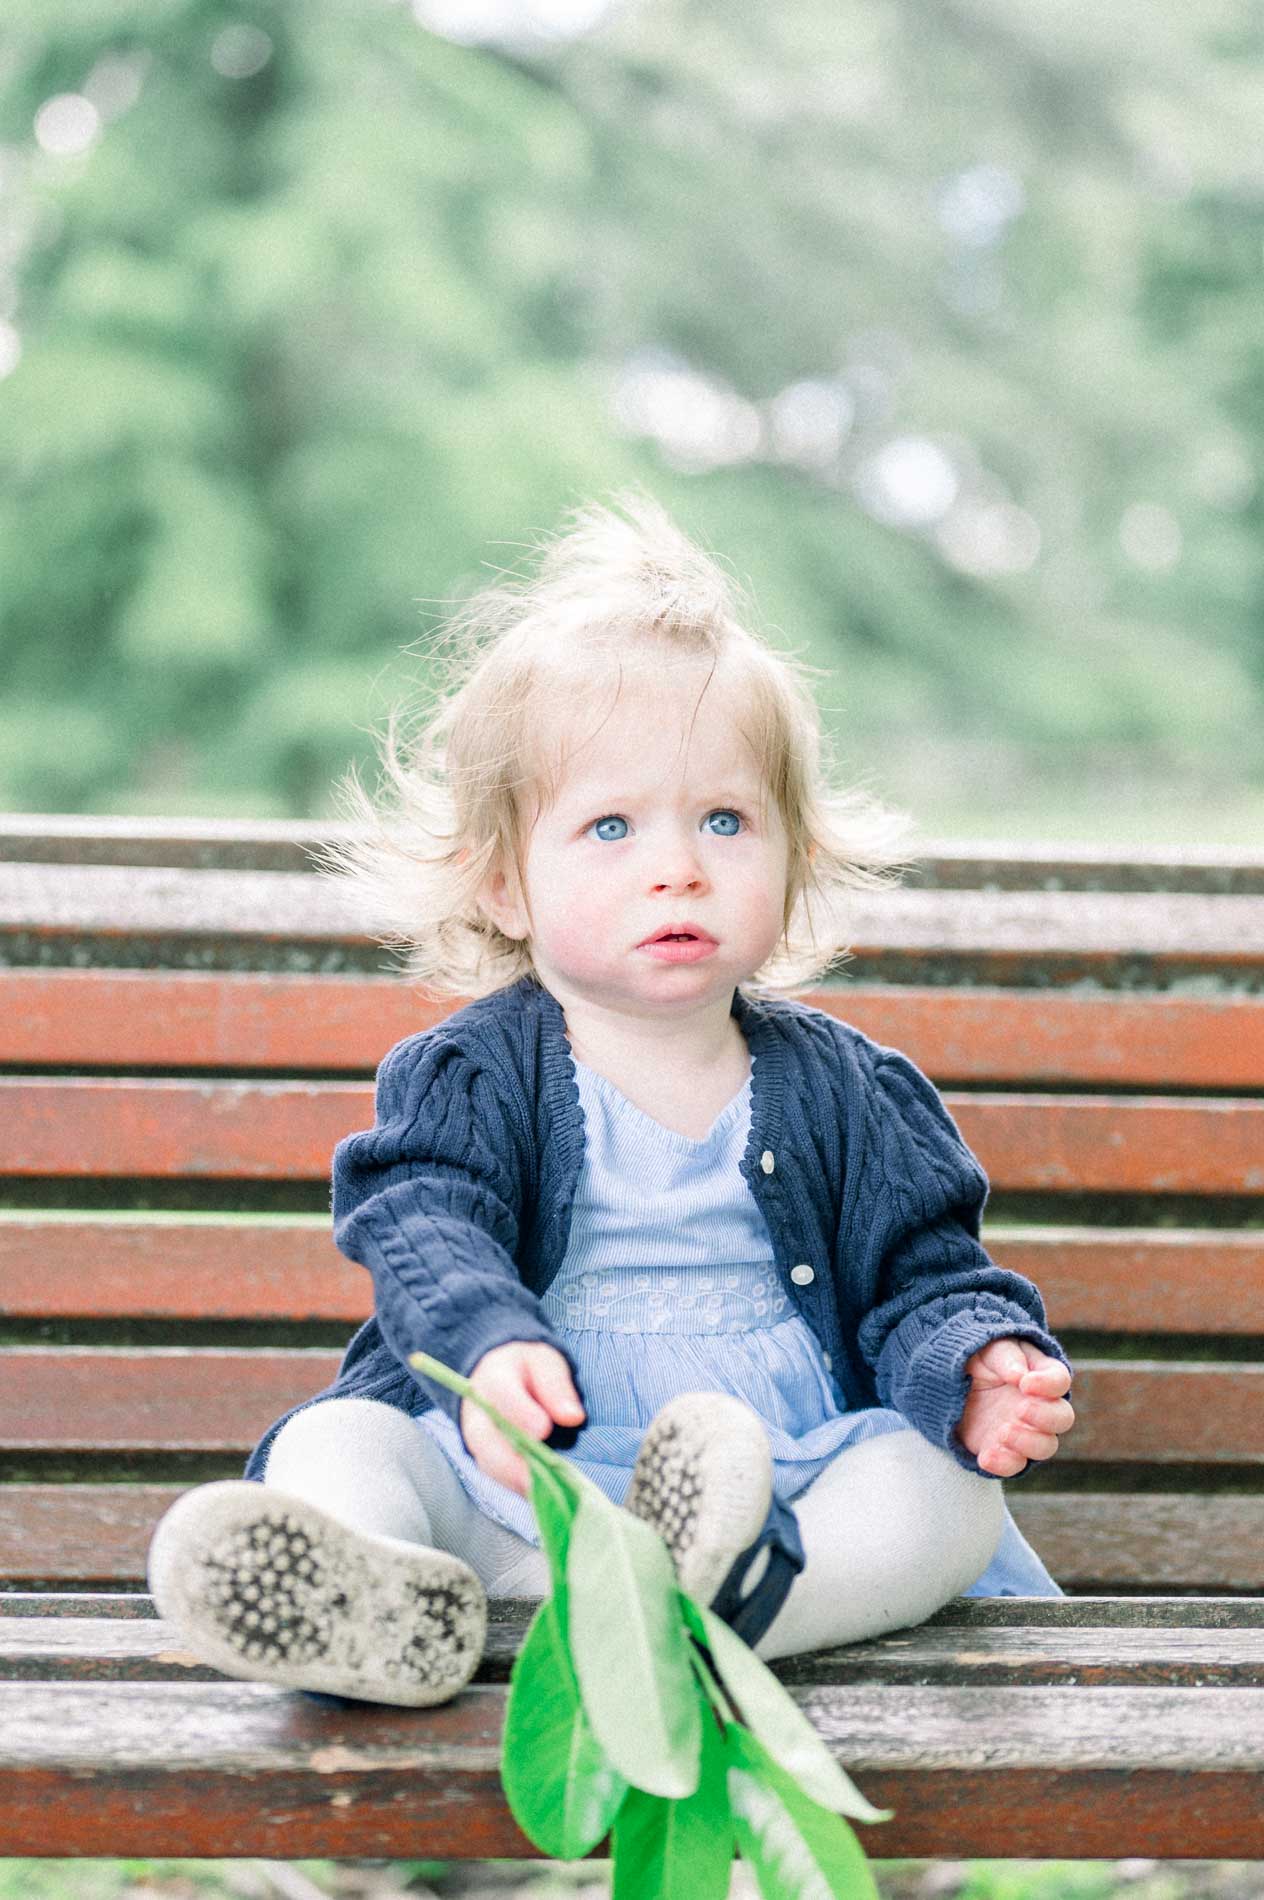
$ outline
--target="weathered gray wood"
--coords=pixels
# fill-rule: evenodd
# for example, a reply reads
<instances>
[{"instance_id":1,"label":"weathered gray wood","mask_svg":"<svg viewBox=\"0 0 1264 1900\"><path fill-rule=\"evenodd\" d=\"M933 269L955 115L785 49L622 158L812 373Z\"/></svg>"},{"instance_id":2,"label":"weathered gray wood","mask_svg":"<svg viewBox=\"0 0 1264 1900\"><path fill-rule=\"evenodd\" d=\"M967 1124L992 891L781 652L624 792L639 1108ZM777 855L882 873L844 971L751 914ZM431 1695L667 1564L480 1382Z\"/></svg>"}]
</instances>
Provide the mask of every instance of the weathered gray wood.
<instances>
[{"instance_id":1,"label":"weathered gray wood","mask_svg":"<svg viewBox=\"0 0 1264 1900\"><path fill-rule=\"evenodd\" d=\"M37 930L45 935L93 936L153 934L202 938L228 936L269 941L366 940L361 921L345 898L323 880L295 872L202 870L162 867L52 865L17 863L6 867L0 880L0 931Z\"/></svg>"},{"instance_id":2,"label":"weathered gray wood","mask_svg":"<svg viewBox=\"0 0 1264 1900\"><path fill-rule=\"evenodd\" d=\"M1264 897L1178 893L992 892L903 888L878 895L858 893L850 910L855 955L910 952L941 957L976 955L1179 958L1182 964L1229 970L1264 959ZM365 944L369 937L362 917L330 882L297 872L197 870L152 867L11 863L0 877L0 934L37 931L45 937L152 936Z\"/></svg>"},{"instance_id":3,"label":"weathered gray wood","mask_svg":"<svg viewBox=\"0 0 1264 1900\"><path fill-rule=\"evenodd\" d=\"M328 840L347 836L349 826L322 821L272 821L23 814L0 814L0 860L304 871L310 867L312 851ZM910 876L926 885L942 888L1145 890L1156 889L1245 894L1264 894L1264 857L1250 848L1134 847L1125 858L1099 846L1078 844L1050 845L926 840Z\"/></svg>"},{"instance_id":4,"label":"weathered gray wood","mask_svg":"<svg viewBox=\"0 0 1264 1900\"><path fill-rule=\"evenodd\" d=\"M1264 1597L1235 1595L1167 1596L1084 1595L1053 1598L956 1598L926 1620L923 1628L977 1629L1022 1627L1057 1629L1264 1629ZM0 1617L75 1618L110 1620L156 1619L158 1611L146 1592L57 1590L0 1592ZM490 1624L523 1633L539 1605L536 1598L490 1598Z\"/></svg>"},{"instance_id":5,"label":"weathered gray wood","mask_svg":"<svg viewBox=\"0 0 1264 1900\"><path fill-rule=\"evenodd\" d=\"M783 1659L773 1666L785 1681L806 1687L822 1684L1021 1686L1049 1685L1264 1688L1264 1628L1085 1627L1073 1623L1060 1626L933 1627L899 1632L876 1640ZM35 1616L0 1619L0 1677L9 1680L222 1681L223 1677L187 1651L176 1629L158 1620ZM492 1615L478 1682L506 1681L522 1641L526 1621L517 1615L504 1620Z\"/></svg>"},{"instance_id":6,"label":"weathered gray wood","mask_svg":"<svg viewBox=\"0 0 1264 1900\"><path fill-rule=\"evenodd\" d=\"M896 1633L878 1640L789 1659L776 1665L778 1675L799 1685L848 1683L1033 1687L1050 1684L1114 1687L1197 1688L1238 1686L1264 1689L1264 1628L1071 1627L926 1628Z\"/></svg>"},{"instance_id":7,"label":"weathered gray wood","mask_svg":"<svg viewBox=\"0 0 1264 1900\"><path fill-rule=\"evenodd\" d=\"M1264 1629L1264 1598L1238 1595L1156 1596L1083 1595L1054 1598L957 1598L932 1615L922 1627L972 1629L1009 1627L1069 1629Z\"/></svg>"},{"instance_id":8,"label":"weathered gray wood","mask_svg":"<svg viewBox=\"0 0 1264 1900\"><path fill-rule=\"evenodd\" d=\"M0 1685L0 1854L426 1855L475 1858L528 1852L505 1810L497 1772L505 1689L474 1684L451 1703L426 1711L329 1711L263 1685L142 1683ZM864 1836L870 1852L881 1854L1264 1856L1264 1689L886 1688L850 1684L790 1692L871 1800L896 1808L895 1820Z\"/></svg>"},{"instance_id":9,"label":"weathered gray wood","mask_svg":"<svg viewBox=\"0 0 1264 1900\"><path fill-rule=\"evenodd\" d=\"M911 881L938 888L1133 891L1203 892L1207 894L1264 895L1264 855L1251 848L1136 847L1125 857L1095 845L1027 845L1008 842L941 842L926 840L920 859L909 874Z\"/></svg>"},{"instance_id":10,"label":"weathered gray wood","mask_svg":"<svg viewBox=\"0 0 1264 1900\"><path fill-rule=\"evenodd\" d=\"M176 867L210 869L305 871L312 867L312 853L333 836L342 835L348 828L317 821L255 821L220 819L156 819L116 816L0 814L0 862L30 861L43 863Z\"/></svg>"},{"instance_id":11,"label":"weathered gray wood","mask_svg":"<svg viewBox=\"0 0 1264 1900\"><path fill-rule=\"evenodd\" d=\"M1019 1481L1009 1490L1008 1499L1016 1522L1064 1588L1093 1589L1109 1586L1239 1592L1264 1590L1264 1495L1208 1492L1206 1470L1198 1473L1199 1490L1128 1493L1031 1492Z\"/></svg>"},{"instance_id":12,"label":"weathered gray wood","mask_svg":"<svg viewBox=\"0 0 1264 1900\"><path fill-rule=\"evenodd\" d=\"M65 1590L61 1591L0 1590L0 1618L69 1618L104 1621L117 1620L155 1620L157 1613L152 1597L143 1592Z\"/></svg>"}]
</instances>

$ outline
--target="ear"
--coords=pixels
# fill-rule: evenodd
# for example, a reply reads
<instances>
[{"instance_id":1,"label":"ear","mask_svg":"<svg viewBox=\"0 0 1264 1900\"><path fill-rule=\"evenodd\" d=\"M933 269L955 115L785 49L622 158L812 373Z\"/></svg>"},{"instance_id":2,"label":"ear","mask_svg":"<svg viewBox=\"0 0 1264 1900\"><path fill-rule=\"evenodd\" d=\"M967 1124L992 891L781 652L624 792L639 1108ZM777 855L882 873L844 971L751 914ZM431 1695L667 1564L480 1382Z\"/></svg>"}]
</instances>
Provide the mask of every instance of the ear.
<instances>
[{"instance_id":1,"label":"ear","mask_svg":"<svg viewBox=\"0 0 1264 1900\"><path fill-rule=\"evenodd\" d=\"M529 932L529 921L524 904L510 883L504 871L499 869L488 876L479 894L479 905L504 936L516 940L524 940Z\"/></svg>"}]
</instances>

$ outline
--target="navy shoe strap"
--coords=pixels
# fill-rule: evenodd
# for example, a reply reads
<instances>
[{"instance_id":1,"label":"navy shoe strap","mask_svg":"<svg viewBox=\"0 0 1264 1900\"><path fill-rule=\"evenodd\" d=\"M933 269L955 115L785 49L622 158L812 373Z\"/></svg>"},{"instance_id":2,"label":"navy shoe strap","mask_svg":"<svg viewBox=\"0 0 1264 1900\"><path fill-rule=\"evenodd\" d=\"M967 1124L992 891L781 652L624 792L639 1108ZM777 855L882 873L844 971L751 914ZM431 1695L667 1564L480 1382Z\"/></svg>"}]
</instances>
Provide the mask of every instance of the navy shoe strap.
<instances>
[{"instance_id":1,"label":"navy shoe strap","mask_svg":"<svg viewBox=\"0 0 1264 1900\"><path fill-rule=\"evenodd\" d=\"M763 1636L781 1609L796 1578L804 1567L805 1559L797 1518L791 1507L774 1497L765 1524L755 1541L735 1561L711 1603L711 1609L751 1647ZM768 1548L767 1570L745 1598L741 1589L759 1551Z\"/></svg>"}]
</instances>

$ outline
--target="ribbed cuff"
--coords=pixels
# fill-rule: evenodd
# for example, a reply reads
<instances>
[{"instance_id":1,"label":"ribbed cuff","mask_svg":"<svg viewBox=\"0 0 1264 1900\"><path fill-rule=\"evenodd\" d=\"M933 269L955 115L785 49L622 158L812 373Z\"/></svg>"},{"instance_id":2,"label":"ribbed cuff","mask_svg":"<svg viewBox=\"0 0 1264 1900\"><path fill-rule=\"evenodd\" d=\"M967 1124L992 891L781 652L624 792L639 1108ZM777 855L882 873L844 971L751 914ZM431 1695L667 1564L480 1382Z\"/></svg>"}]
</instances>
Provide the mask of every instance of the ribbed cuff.
<instances>
[{"instance_id":1,"label":"ribbed cuff","mask_svg":"<svg viewBox=\"0 0 1264 1900\"><path fill-rule=\"evenodd\" d=\"M975 1456L966 1450L956 1433L969 1392L970 1380L964 1369L972 1356L995 1339L1010 1338L1028 1341L1070 1369L1066 1354L1055 1338L1029 1318L1016 1320L1012 1313L997 1314L995 1301L980 1301L976 1307L957 1312L906 1356L899 1355L901 1363L892 1383L892 1403L926 1438L949 1453L963 1467L988 1478L996 1475L981 1471ZM898 1330L887 1351L897 1346Z\"/></svg>"}]
</instances>

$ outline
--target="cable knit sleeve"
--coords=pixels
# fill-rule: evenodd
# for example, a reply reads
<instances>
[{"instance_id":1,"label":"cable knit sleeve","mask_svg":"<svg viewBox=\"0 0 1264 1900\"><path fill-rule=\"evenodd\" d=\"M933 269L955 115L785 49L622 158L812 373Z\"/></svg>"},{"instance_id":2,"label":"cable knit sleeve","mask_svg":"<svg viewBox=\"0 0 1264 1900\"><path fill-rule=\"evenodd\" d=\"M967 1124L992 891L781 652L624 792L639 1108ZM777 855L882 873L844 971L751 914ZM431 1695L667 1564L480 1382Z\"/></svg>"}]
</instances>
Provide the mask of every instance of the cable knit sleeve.
<instances>
[{"instance_id":1,"label":"cable knit sleeve","mask_svg":"<svg viewBox=\"0 0 1264 1900\"><path fill-rule=\"evenodd\" d=\"M522 1282L515 1261L527 1162L516 1132L511 1104L499 1096L491 1078L452 1038L429 1031L392 1049L378 1070L375 1125L340 1142L333 1163L334 1238L342 1253L368 1268L374 1283L376 1315L383 1338L401 1363L421 1349L467 1376L487 1350L510 1341L539 1340L553 1345L570 1360L541 1313L539 1302ZM429 1396L455 1420L459 1420L460 1396L409 1369Z\"/></svg>"},{"instance_id":2,"label":"cable knit sleeve","mask_svg":"<svg viewBox=\"0 0 1264 1900\"><path fill-rule=\"evenodd\" d=\"M988 1190L985 1174L964 1141L936 1089L913 1063L895 1051L877 1048L867 1106L863 1159L850 1203L849 1253L865 1296L866 1311L859 1329L859 1348L873 1371L881 1402L899 1411L923 1434L971 1471L979 1468L955 1434L970 1384L964 1368L971 1355L996 1338L1026 1339L1067 1364L1065 1354L1047 1329L1044 1305L1032 1282L993 1263L979 1241L980 1221Z\"/></svg>"}]
</instances>

